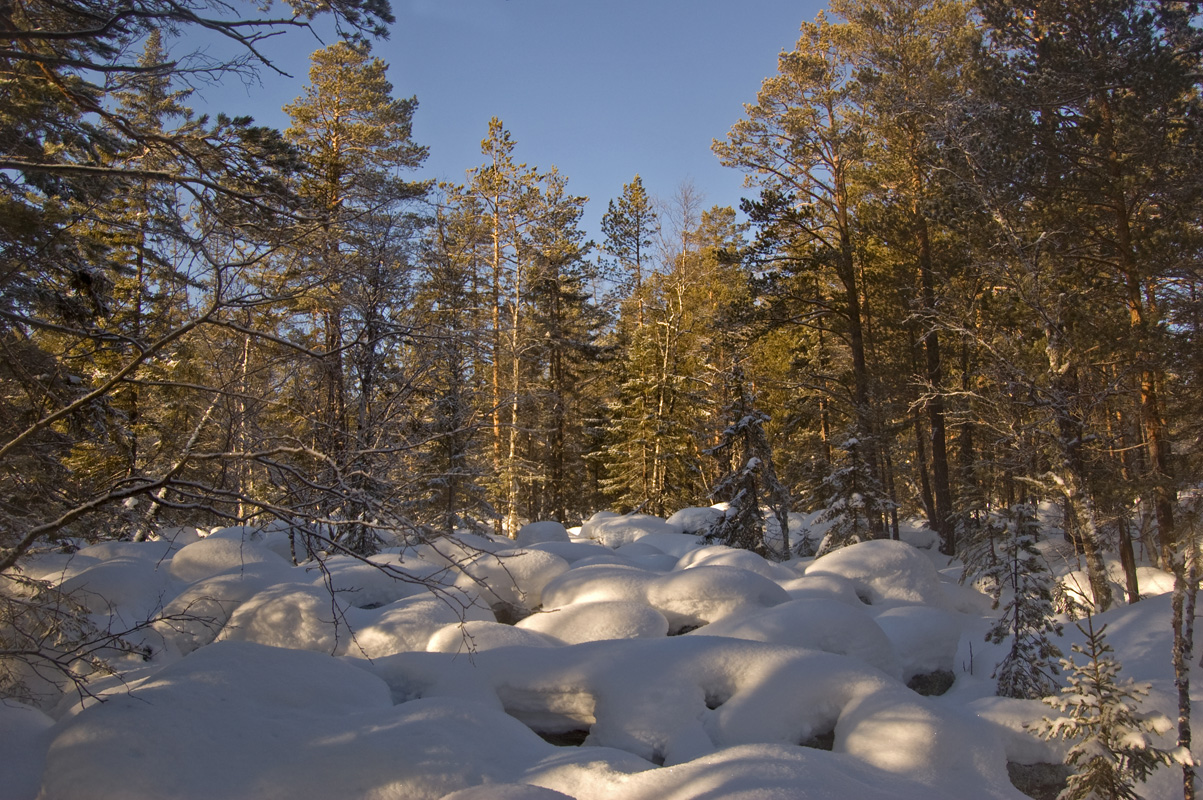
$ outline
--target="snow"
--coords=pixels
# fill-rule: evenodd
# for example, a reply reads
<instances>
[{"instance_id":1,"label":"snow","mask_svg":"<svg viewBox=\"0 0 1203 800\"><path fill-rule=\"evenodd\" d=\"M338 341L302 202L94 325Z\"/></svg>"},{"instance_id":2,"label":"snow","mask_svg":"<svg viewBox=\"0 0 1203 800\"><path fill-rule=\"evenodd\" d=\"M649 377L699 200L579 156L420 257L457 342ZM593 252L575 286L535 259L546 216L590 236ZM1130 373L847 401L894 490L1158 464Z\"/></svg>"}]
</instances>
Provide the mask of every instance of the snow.
<instances>
[{"instance_id":1,"label":"snow","mask_svg":"<svg viewBox=\"0 0 1203 800\"><path fill-rule=\"evenodd\" d=\"M922 604L943 607L950 603L940 584L940 576L926 555L901 541L879 540L866 542L829 553L811 563L805 571L806 576L837 575L852 582L863 601L871 605L892 604Z\"/></svg>"},{"instance_id":2,"label":"snow","mask_svg":"<svg viewBox=\"0 0 1203 800\"><path fill-rule=\"evenodd\" d=\"M39 710L12 700L0 701L0 740L3 744L3 754L0 758L0 800L16 800L35 796L40 783L47 749L54 720Z\"/></svg>"},{"instance_id":3,"label":"snow","mask_svg":"<svg viewBox=\"0 0 1203 800\"><path fill-rule=\"evenodd\" d=\"M515 536L515 543L522 547L549 542L570 542L569 534L563 525L554 521L543 521L528 524L522 527Z\"/></svg>"},{"instance_id":4,"label":"snow","mask_svg":"<svg viewBox=\"0 0 1203 800\"><path fill-rule=\"evenodd\" d=\"M664 615L644 603L624 601L610 601L574 604L533 614L517 623L517 628L541 633L571 644L594 641L635 638L653 638L666 636L669 630L669 622Z\"/></svg>"},{"instance_id":5,"label":"snow","mask_svg":"<svg viewBox=\"0 0 1203 800\"><path fill-rule=\"evenodd\" d=\"M628 543L633 542L652 534L679 534L680 530L660 518L642 514L619 515L612 512L597 512L581 526L581 537L594 540L608 547L615 548Z\"/></svg>"},{"instance_id":6,"label":"snow","mask_svg":"<svg viewBox=\"0 0 1203 800\"><path fill-rule=\"evenodd\" d=\"M168 561L170 574L177 579L188 583L228 572L239 571L252 564L274 564L287 567L287 562L275 552L253 542L223 538L208 537L184 547Z\"/></svg>"},{"instance_id":7,"label":"snow","mask_svg":"<svg viewBox=\"0 0 1203 800\"><path fill-rule=\"evenodd\" d=\"M489 606L504 603L529 610L541 606L543 589L552 580L569 569L569 563L555 554L539 550L513 549L481 554L460 565L462 572L455 585L466 592L476 591Z\"/></svg>"},{"instance_id":8,"label":"snow","mask_svg":"<svg viewBox=\"0 0 1203 800\"><path fill-rule=\"evenodd\" d=\"M1041 702L996 698L991 672L1009 644L984 641L992 613L989 598L960 585L926 529L909 524L904 542L865 542L816 558L773 563L746 551L701 543L690 532L721 511L689 508L670 518L598 513L577 534L543 521L522 527L515 541L465 534L361 559L334 555L293 566L281 527L221 529L201 538L96 545L72 554L43 552L24 564L25 572L76 592L102 626L134 623L159 610L166 615L138 640L151 648L149 660L132 659L125 681L102 679L92 685L106 701L82 700L69 690L0 705L0 800L195 798L478 800L685 800L689 798L1023 799L1008 778L1007 763L1059 762L1068 745L1039 739L1027 727L1049 712ZM1168 576L1147 566L1141 574L1145 600L1098 615L1127 677L1153 685L1144 711L1174 712L1176 705L1169 654ZM938 671L956 679L944 696L926 697L907 687L907 680ZM1176 775L1163 768L1141 792L1147 797L1173 797ZM1068 624L1059 645L1066 654L1083 635ZM1057 577L1071 580L1079 564L1067 560Z\"/></svg>"}]
</instances>

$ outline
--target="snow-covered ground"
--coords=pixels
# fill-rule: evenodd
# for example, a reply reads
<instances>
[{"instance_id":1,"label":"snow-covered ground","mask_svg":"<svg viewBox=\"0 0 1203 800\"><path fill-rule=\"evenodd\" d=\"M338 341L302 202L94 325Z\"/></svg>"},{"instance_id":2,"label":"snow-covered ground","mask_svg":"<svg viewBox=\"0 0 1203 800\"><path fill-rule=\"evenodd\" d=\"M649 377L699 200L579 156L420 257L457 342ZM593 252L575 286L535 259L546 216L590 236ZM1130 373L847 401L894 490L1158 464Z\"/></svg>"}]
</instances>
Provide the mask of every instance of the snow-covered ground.
<instances>
[{"instance_id":1,"label":"snow-covered ground","mask_svg":"<svg viewBox=\"0 0 1203 800\"><path fill-rule=\"evenodd\" d=\"M1060 762L1065 744L1043 742L1024 728L1051 711L1039 702L997 698L991 674L1007 646L984 641L993 616L988 597L958 584L959 567L933 551L930 532L912 528L903 542L869 541L820 558L771 563L749 552L699 544L690 530L715 512L696 508L668 519L598 514L572 535L553 522L527 526L513 542L466 536L373 557L387 572L344 556L326 558L324 568L291 565L284 533L237 528L149 543L106 543L31 559L26 574L54 581L86 602L103 626L125 627L160 611L172 617L137 635L146 651L116 658L125 680L98 679L105 702L48 693L34 706L0 702L0 798L87 799L230 798L464 800L759 798L1023 799L1007 774L1019 765ZM1125 677L1153 683L1147 706L1177 716L1171 666L1169 582L1163 573L1145 569L1146 600L1101 614ZM1162 769L1141 791L1148 798L1181 797L1179 770ZM1061 650L1083 637L1069 624Z\"/></svg>"}]
</instances>

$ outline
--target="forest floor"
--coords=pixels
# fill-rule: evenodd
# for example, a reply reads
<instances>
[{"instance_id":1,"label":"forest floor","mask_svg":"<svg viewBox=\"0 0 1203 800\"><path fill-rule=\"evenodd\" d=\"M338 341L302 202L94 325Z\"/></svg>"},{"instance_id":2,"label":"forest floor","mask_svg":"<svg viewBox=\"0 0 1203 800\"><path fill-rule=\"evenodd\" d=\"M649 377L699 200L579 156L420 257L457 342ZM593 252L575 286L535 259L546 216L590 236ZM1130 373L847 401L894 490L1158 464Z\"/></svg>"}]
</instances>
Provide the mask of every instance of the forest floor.
<instances>
[{"instance_id":1,"label":"forest floor","mask_svg":"<svg viewBox=\"0 0 1203 800\"><path fill-rule=\"evenodd\" d=\"M386 549L368 563L343 555L293 567L285 533L247 528L166 532L160 541L105 543L37 555L23 566L28 576L52 581L86 603L101 629L123 629L158 613L165 618L127 638L136 648L110 658L122 677L96 677L88 686L103 702L29 678L27 703L0 702L0 798L62 800L247 798L413 800L641 800L813 798L1005 799L1054 796L1067 744L1042 740L1028 728L1054 711L1039 701L1000 698L992 674L1010 645L985 641L998 612L986 594L960 583L961 565L936 552L931 532L912 524L899 541L866 541L821 557L772 562L750 552L702 543L688 531L713 511L693 508L668 519L600 513L571 533L552 522L527 526L515 541L465 535L415 547ZM1169 575L1141 567L1143 600L1096 615L1125 677L1151 684L1141 710L1175 717ZM1146 798L1181 798L1181 771L1167 766L1138 789ZM1052 538L1041 549L1061 581L1073 583L1080 565ZM1063 636L1053 638L1066 656L1085 636L1064 616ZM1202 686L1203 671L1195 664L1191 685Z\"/></svg>"}]
</instances>

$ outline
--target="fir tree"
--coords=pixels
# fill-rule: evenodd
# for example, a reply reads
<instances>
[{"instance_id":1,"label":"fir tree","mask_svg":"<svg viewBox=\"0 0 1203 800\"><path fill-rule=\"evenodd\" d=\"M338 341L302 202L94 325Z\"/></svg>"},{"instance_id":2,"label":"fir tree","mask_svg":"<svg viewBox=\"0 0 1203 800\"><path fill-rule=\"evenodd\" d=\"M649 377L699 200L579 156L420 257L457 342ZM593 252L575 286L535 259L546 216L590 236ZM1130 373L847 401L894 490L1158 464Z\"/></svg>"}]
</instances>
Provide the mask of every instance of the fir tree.
<instances>
[{"instance_id":1,"label":"fir tree","mask_svg":"<svg viewBox=\"0 0 1203 800\"><path fill-rule=\"evenodd\" d=\"M1084 645L1073 645L1073 651L1086 659L1080 664L1065 658L1061 663L1067 671L1068 685L1057 695L1043 701L1062 714L1054 719L1045 717L1036 729L1046 739L1059 738L1076 741L1065 757L1065 763L1076 771L1057 800L1139 800L1135 784L1143 783L1156 768L1189 758L1188 754L1160 749L1152 744L1149 735L1163 733L1172 727L1165 715L1140 713L1140 703L1148 695L1149 685L1119 680L1120 665L1112 657L1113 650L1105 641L1106 625L1095 627L1092 613L1087 612L1085 623L1076 625L1086 638Z\"/></svg>"},{"instance_id":2,"label":"fir tree","mask_svg":"<svg viewBox=\"0 0 1203 800\"><path fill-rule=\"evenodd\" d=\"M1000 525L994 519L987 523L987 534L992 544L998 543L998 557L982 576L992 579L996 592L1010 595L1001 616L987 634L987 641L998 644L1010 637L1011 648L997 667L992 677L998 680L998 696L1035 699L1049 695L1057 688L1053 677L1058 669L1049 660L1061 657L1061 651L1049 638L1050 633L1060 635L1061 627L1054 619L1051 576L1035 546L1038 536L1035 509L1027 503L1015 505L1004 514Z\"/></svg>"},{"instance_id":3,"label":"fir tree","mask_svg":"<svg viewBox=\"0 0 1203 800\"><path fill-rule=\"evenodd\" d=\"M788 513L790 503L789 492L778 479L774 468L771 447L763 427L770 417L757 409L748 392L741 368L737 364L730 375L736 399L727 410L727 417L733 420L723 433L720 442L708 453L727 456L732 467L718 482L711 494L711 498L726 499L728 506L725 514L715 521L706 536L710 540L787 560L790 556ZM763 506L772 510L781 540L781 549L773 553L765 538L765 520Z\"/></svg>"},{"instance_id":4,"label":"fir tree","mask_svg":"<svg viewBox=\"0 0 1203 800\"><path fill-rule=\"evenodd\" d=\"M836 463L809 498L809 504L823 508L819 518L831 524L818 549L818 556L852 544L876 538L881 528L880 521L888 515L894 505L888 497L876 476L866 463L857 456L866 443L850 436L841 446L845 453L843 463Z\"/></svg>"}]
</instances>

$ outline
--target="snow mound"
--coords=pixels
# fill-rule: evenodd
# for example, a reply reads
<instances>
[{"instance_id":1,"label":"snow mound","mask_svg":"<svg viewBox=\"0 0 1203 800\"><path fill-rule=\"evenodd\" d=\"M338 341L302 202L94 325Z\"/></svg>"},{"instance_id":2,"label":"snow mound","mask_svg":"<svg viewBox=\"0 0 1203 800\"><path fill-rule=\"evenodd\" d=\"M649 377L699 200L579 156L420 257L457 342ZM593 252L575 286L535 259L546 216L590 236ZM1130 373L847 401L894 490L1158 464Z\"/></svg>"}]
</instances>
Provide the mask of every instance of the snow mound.
<instances>
[{"instance_id":1,"label":"snow mound","mask_svg":"<svg viewBox=\"0 0 1203 800\"><path fill-rule=\"evenodd\" d=\"M223 538L209 537L183 547L170 560L170 573L179 580L190 583L224 573L239 571L252 564L274 564L284 568L290 567L288 562L272 551L252 542Z\"/></svg>"},{"instance_id":2,"label":"snow mound","mask_svg":"<svg viewBox=\"0 0 1203 800\"><path fill-rule=\"evenodd\" d=\"M0 740L5 744L0 750L0 797L16 799L34 797L37 793L54 720L40 711L12 700L0 701Z\"/></svg>"},{"instance_id":3,"label":"snow mound","mask_svg":"<svg viewBox=\"0 0 1203 800\"><path fill-rule=\"evenodd\" d=\"M861 600L873 605L892 604L924 604L944 608L948 603L940 585L939 574L927 556L905 543L891 540L875 540L852 545L819 557L806 568L805 576L832 574L840 576L852 581Z\"/></svg>"},{"instance_id":4,"label":"snow mound","mask_svg":"<svg viewBox=\"0 0 1203 800\"><path fill-rule=\"evenodd\" d=\"M802 575L779 583L793 599L832 599L856 606L865 605L857 594L856 586L851 580L835 574Z\"/></svg>"},{"instance_id":5,"label":"snow mound","mask_svg":"<svg viewBox=\"0 0 1203 800\"><path fill-rule=\"evenodd\" d=\"M307 650L332 654L338 650L341 635L346 636L346 623L343 617L345 609L321 588L305 584L287 583L277 585L256 594L237 607L218 636L217 641L249 642L280 648Z\"/></svg>"},{"instance_id":6,"label":"snow mound","mask_svg":"<svg viewBox=\"0 0 1203 800\"><path fill-rule=\"evenodd\" d=\"M689 507L678 511L667 518L666 523L678 529L683 533L694 534L705 533L710 527L724 516L724 511L714 507Z\"/></svg>"},{"instance_id":7,"label":"snow mound","mask_svg":"<svg viewBox=\"0 0 1203 800\"><path fill-rule=\"evenodd\" d=\"M466 533L457 533L453 535L435 538L409 549L405 554L407 558L412 556L431 563L447 566L456 566L468 563L483 554L495 552L512 548L514 544L510 540L500 543L484 536Z\"/></svg>"},{"instance_id":8,"label":"snow mound","mask_svg":"<svg viewBox=\"0 0 1203 800\"><path fill-rule=\"evenodd\" d=\"M490 784L461 790L445 796L442 800L574 800L571 796L554 790L528 784Z\"/></svg>"},{"instance_id":9,"label":"snow mound","mask_svg":"<svg viewBox=\"0 0 1203 800\"><path fill-rule=\"evenodd\" d=\"M650 585L660 577L657 573L628 565L612 564L590 564L581 566L574 566L545 585L542 594L543 605L547 608L561 608L572 604L609 601L645 600Z\"/></svg>"},{"instance_id":10,"label":"snow mound","mask_svg":"<svg viewBox=\"0 0 1203 800\"><path fill-rule=\"evenodd\" d=\"M544 587L555 578L569 569L569 564L562 558L546 551L529 549L514 549L480 554L470 561L460 566L462 573L454 584L462 590L478 593L487 605L506 604L530 610L541 605Z\"/></svg>"},{"instance_id":11,"label":"snow mound","mask_svg":"<svg viewBox=\"0 0 1203 800\"><path fill-rule=\"evenodd\" d=\"M880 628L892 643L898 656L904 682L915 676L940 670L954 672L955 662L964 627L962 619L957 615L940 609L921 606L901 606L887 609L876 615L875 620Z\"/></svg>"},{"instance_id":12,"label":"snow mound","mask_svg":"<svg viewBox=\"0 0 1203 800\"><path fill-rule=\"evenodd\" d=\"M723 636L747 640L784 644L854 657L895 678L899 678L898 656L891 641L867 612L835 600L825 599L794 600L766 609L734 615L710 624L690 635Z\"/></svg>"},{"instance_id":13,"label":"snow mound","mask_svg":"<svg viewBox=\"0 0 1203 800\"><path fill-rule=\"evenodd\" d=\"M677 570L701 566L726 566L739 568L756 573L775 581L787 581L798 577L797 573L784 566L771 563L759 555L747 550L738 549L723 545L713 545L705 547L693 549L678 560L676 566Z\"/></svg>"},{"instance_id":14,"label":"snow mound","mask_svg":"<svg viewBox=\"0 0 1203 800\"><path fill-rule=\"evenodd\" d=\"M433 636L448 626L453 626L461 622L494 622L494 615L488 610L475 605L468 606L455 602L455 597L439 597L426 594L400 600L382 608L369 610L351 608L346 611L344 619L347 627L339 641L339 652L351 656L377 658L401 652L426 649Z\"/></svg>"},{"instance_id":15,"label":"snow mound","mask_svg":"<svg viewBox=\"0 0 1203 800\"><path fill-rule=\"evenodd\" d=\"M186 654L215 640L234 612L240 605L261 592L266 591L277 583L279 571L262 564L255 564L242 571L219 575L196 582L177 595L163 610L162 618L154 623L156 631L182 654Z\"/></svg>"},{"instance_id":16,"label":"snow mound","mask_svg":"<svg viewBox=\"0 0 1203 800\"><path fill-rule=\"evenodd\" d=\"M619 515L611 512L597 512L581 526L581 537L594 540L610 548L616 548L628 543L636 541L651 534L679 534L679 529L669 525L661 518L642 514Z\"/></svg>"},{"instance_id":17,"label":"snow mound","mask_svg":"<svg viewBox=\"0 0 1203 800\"><path fill-rule=\"evenodd\" d=\"M294 557L300 562L309 559L311 544L306 534L313 531L303 526L296 526L277 521L266 525L254 526L234 526L216 529L209 533L206 538L251 543L264 547L291 563Z\"/></svg>"},{"instance_id":18,"label":"snow mound","mask_svg":"<svg viewBox=\"0 0 1203 800\"><path fill-rule=\"evenodd\" d=\"M521 765L533 765L551 749L524 726L498 711L452 699L419 700L394 708L387 685L369 673L326 656L233 642L214 644L165 669L139 689L139 697L120 696L86 709L59 727L48 754L41 795L62 800L228 799L295 800L344 797L435 800L455 791L490 782L517 782Z\"/></svg>"},{"instance_id":19,"label":"snow mound","mask_svg":"<svg viewBox=\"0 0 1203 800\"><path fill-rule=\"evenodd\" d=\"M789 595L777 584L762 575L739 568L724 566L697 566L658 577L649 584L647 591L647 602L669 620L670 632L676 632L686 627L704 625L746 609L770 607L789 601Z\"/></svg>"},{"instance_id":20,"label":"snow mound","mask_svg":"<svg viewBox=\"0 0 1203 800\"><path fill-rule=\"evenodd\" d=\"M539 550L551 553L562 558L570 564L574 564L583 559L596 556L613 556L613 550L591 541L577 539L567 542L544 542L526 547L524 549Z\"/></svg>"},{"instance_id":21,"label":"snow mound","mask_svg":"<svg viewBox=\"0 0 1203 800\"><path fill-rule=\"evenodd\" d=\"M442 571L440 567L419 561L412 570L398 555L381 554L368 559L340 556L327 557L319 567L309 567L309 573L314 575L313 584L332 592L342 601L357 608L374 608L408 597L426 594L428 589L427 583L436 582Z\"/></svg>"},{"instance_id":22,"label":"snow mound","mask_svg":"<svg viewBox=\"0 0 1203 800\"><path fill-rule=\"evenodd\" d=\"M102 561L118 558L132 558L159 562L171 557L172 554L195 539L188 541L182 541L177 545L170 541L162 540L141 542L123 541L109 541L87 546L77 551L76 557L91 558Z\"/></svg>"},{"instance_id":23,"label":"snow mound","mask_svg":"<svg viewBox=\"0 0 1203 800\"><path fill-rule=\"evenodd\" d=\"M668 634L669 624L664 615L642 603L623 601L578 603L561 608L539 612L517 623L518 628L541 633L571 644L614 639L647 638L663 637Z\"/></svg>"},{"instance_id":24,"label":"snow mound","mask_svg":"<svg viewBox=\"0 0 1203 800\"><path fill-rule=\"evenodd\" d=\"M430 652L453 653L474 652L514 646L537 647L548 647L562 643L544 634L517 626L507 625L489 620L470 620L466 622L447 625L439 629L429 640L425 649Z\"/></svg>"},{"instance_id":25,"label":"snow mound","mask_svg":"<svg viewBox=\"0 0 1203 800\"><path fill-rule=\"evenodd\" d=\"M166 569L160 569L154 559L120 556L91 565L61 583L59 588L94 613L109 615L120 625L128 627L147 619L161 610L181 590Z\"/></svg>"},{"instance_id":26,"label":"snow mound","mask_svg":"<svg viewBox=\"0 0 1203 800\"><path fill-rule=\"evenodd\" d=\"M1024 798L1010 785L999 735L991 725L968 714L936 705L916 696L910 702L885 693L867 694L845 710L836 731L835 750L858 758L868 764L923 784L963 786L961 797L989 797Z\"/></svg>"},{"instance_id":27,"label":"snow mound","mask_svg":"<svg viewBox=\"0 0 1203 800\"><path fill-rule=\"evenodd\" d=\"M515 536L515 546L526 547L531 545L549 542L569 542L570 538L565 527L561 523L554 521L543 521L528 524L522 527Z\"/></svg>"}]
</instances>

